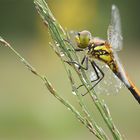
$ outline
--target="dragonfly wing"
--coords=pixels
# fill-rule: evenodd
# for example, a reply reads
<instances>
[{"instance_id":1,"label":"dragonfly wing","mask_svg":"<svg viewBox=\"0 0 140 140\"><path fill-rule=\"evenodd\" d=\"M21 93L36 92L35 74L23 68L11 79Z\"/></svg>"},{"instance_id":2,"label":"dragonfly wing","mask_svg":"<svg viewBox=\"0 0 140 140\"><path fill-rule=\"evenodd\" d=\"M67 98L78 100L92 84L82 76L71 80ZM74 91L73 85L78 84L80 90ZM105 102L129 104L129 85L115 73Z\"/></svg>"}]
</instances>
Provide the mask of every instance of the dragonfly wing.
<instances>
[{"instance_id":1,"label":"dragonfly wing","mask_svg":"<svg viewBox=\"0 0 140 140\"><path fill-rule=\"evenodd\" d=\"M121 29L121 24L119 10L115 5L112 5L111 18L111 22L109 26L107 31L108 41L112 47L114 49L112 50L119 51L122 49L123 43L122 44L123 39Z\"/></svg>"},{"instance_id":2,"label":"dragonfly wing","mask_svg":"<svg viewBox=\"0 0 140 140\"><path fill-rule=\"evenodd\" d=\"M98 60L94 60L96 63L98 65L105 75L103 79L103 80L100 81L95 87L96 88L94 88L98 95L99 94L105 94L107 95L119 93L120 90L123 84L120 81L112 72L110 68L104 63ZM90 80L91 81L96 80L97 78L97 76L91 64L89 62L88 68L89 68L87 72L86 71L87 76ZM101 72L97 69L96 69L100 78L102 77L102 76ZM93 87L98 81L99 80L92 82Z\"/></svg>"}]
</instances>

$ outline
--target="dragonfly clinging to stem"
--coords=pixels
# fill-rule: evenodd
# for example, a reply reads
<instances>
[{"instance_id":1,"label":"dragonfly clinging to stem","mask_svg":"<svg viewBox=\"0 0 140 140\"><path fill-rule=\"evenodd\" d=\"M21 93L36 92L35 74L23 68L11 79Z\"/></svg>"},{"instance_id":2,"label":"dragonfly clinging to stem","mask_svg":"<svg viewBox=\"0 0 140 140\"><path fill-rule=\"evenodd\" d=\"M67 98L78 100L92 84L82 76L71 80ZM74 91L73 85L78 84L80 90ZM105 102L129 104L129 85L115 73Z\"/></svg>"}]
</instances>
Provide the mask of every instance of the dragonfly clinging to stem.
<instances>
[{"instance_id":1,"label":"dragonfly clinging to stem","mask_svg":"<svg viewBox=\"0 0 140 140\"><path fill-rule=\"evenodd\" d=\"M121 27L120 16L118 8L114 5L112 5L111 18L111 22L108 28L107 33L107 40L99 39L101 38L92 37L91 33L89 31L85 30L77 33L77 34L75 37L77 47L76 51L85 51L86 53L80 64L74 61L69 63L74 63L78 65L80 69L81 68L87 70L88 70L88 63L90 62L95 72L97 78L92 81L91 82L97 81L96 82L91 89L95 87L103 78L104 77L104 73L103 72L95 62L95 60L98 60L103 62L107 65L109 66L109 67L112 71L124 84L129 90L138 102L140 103L140 92L129 78L124 69L118 57L117 52L121 50L123 45L122 43L123 39L121 31ZM85 62L85 66L83 65ZM100 75L99 73L100 71Z\"/></svg>"}]
</instances>

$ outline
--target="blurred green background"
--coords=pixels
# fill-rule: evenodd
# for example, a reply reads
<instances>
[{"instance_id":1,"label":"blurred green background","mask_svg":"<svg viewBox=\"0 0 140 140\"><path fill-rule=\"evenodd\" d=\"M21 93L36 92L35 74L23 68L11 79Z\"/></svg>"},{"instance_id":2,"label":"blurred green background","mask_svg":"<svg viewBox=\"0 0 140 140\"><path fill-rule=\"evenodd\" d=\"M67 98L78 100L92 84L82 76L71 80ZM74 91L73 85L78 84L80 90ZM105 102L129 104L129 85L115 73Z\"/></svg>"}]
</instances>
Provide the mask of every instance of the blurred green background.
<instances>
[{"instance_id":1,"label":"blurred green background","mask_svg":"<svg viewBox=\"0 0 140 140\"><path fill-rule=\"evenodd\" d=\"M11 52L8 48L1 47L0 50L0 140L78 140L82 140L86 139L91 140L96 139L92 134L77 121L70 111L69 111L51 95L46 90L42 82L28 71L24 67ZM71 30L80 31L84 29L90 30L94 36L99 36L106 39L106 32L110 17L110 9L112 4L116 4L120 10L122 21L122 25L124 40L124 50L119 54L127 71L140 90L140 54L140 26L139 9L140 1L136 0L131 1L131 0L124 1L120 0L115 1L111 0L70 0L72 1L64 0L47 0L50 7L56 17L63 27ZM41 72L46 74L55 87L57 89L69 100L75 104L75 99L74 95L71 95L71 89L64 70L59 59L48 45L49 41L48 30L43 24L34 7L33 0L0 0L0 35L12 44L13 47L17 50L34 66ZM139 119L140 117L140 107L131 95L127 89L123 88L120 94L108 96L102 94L100 98L104 98L109 106L114 121L119 129L126 139L131 140L136 140L140 139L140 133L139 135L140 125ZM95 115L95 118L101 126L103 123L97 111L93 105L89 105Z\"/></svg>"}]
</instances>

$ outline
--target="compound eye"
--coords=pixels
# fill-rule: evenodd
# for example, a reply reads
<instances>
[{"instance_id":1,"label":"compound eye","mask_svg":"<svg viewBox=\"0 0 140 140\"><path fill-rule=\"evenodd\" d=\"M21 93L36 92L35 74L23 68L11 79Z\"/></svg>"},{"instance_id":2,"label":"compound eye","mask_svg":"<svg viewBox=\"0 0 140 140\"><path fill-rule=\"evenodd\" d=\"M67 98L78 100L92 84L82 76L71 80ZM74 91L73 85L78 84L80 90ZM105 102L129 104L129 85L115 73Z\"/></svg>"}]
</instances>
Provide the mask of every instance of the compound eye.
<instances>
[{"instance_id":1,"label":"compound eye","mask_svg":"<svg viewBox=\"0 0 140 140\"><path fill-rule=\"evenodd\" d=\"M78 32L77 35L80 36L80 32Z\"/></svg>"}]
</instances>

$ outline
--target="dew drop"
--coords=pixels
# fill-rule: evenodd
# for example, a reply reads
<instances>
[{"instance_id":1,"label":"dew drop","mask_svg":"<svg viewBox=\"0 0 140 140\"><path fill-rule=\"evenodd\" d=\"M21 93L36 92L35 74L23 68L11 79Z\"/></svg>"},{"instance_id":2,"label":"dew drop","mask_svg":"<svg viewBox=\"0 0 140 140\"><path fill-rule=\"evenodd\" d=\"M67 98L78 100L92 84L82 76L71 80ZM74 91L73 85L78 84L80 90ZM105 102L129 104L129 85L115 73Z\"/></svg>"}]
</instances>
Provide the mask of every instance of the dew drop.
<instances>
[{"instance_id":1,"label":"dew drop","mask_svg":"<svg viewBox=\"0 0 140 140\"><path fill-rule=\"evenodd\" d=\"M69 107L66 109L71 110Z\"/></svg>"},{"instance_id":2,"label":"dew drop","mask_svg":"<svg viewBox=\"0 0 140 140\"><path fill-rule=\"evenodd\" d=\"M109 68L109 66L107 65L104 66L107 68Z\"/></svg>"},{"instance_id":3,"label":"dew drop","mask_svg":"<svg viewBox=\"0 0 140 140\"><path fill-rule=\"evenodd\" d=\"M44 10L43 11L46 15L46 11Z\"/></svg>"},{"instance_id":4,"label":"dew drop","mask_svg":"<svg viewBox=\"0 0 140 140\"><path fill-rule=\"evenodd\" d=\"M74 91L71 92L73 93L71 94L76 95L76 92Z\"/></svg>"},{"instance_id":5,"label":"dew drop","mask_svg":"<svg viewBox=\"0 0 140 140\"><path fill-rule=\"evenodd\" d=\"M20 60L23 62L26 60L23 58Z\"/></svg>"},{"instance_id":6,"label":"dew drop","mask_svg":"<svg viewBox=\"0 0 140 140\"><path fill-rule=\"evenodd\" d=\"M65 56L63 52L60 52L60 56L63 57Z\"/></svg>"},{"instance_id":7,"label":"dew drop","mask_svg":"<svg viewBox=\"0 0 140 140\"><path fill-rule=\"evenodd\" d=\"M59 47L60 47L60 44L56 43L56 46Z\"/></svg>"},{"instance_id":8,"label":"dew drop","mask_svg":"<svg viewBox=\"0 0 140 140\"><path fill-rule=\"evenodd\" d=\"M96 76L94 72L91 72L90 77L91 81L95 80L96 78Z\"/></svg>"}]
</instances>

